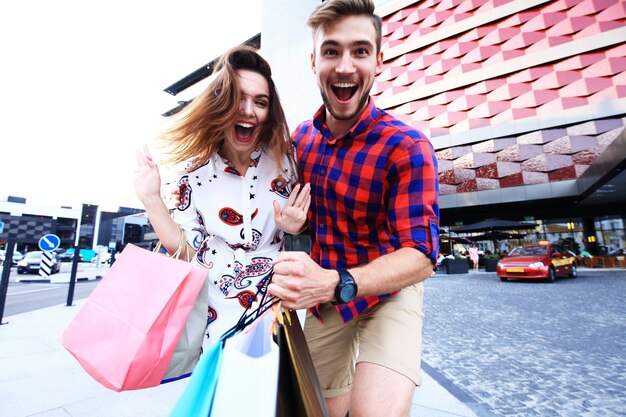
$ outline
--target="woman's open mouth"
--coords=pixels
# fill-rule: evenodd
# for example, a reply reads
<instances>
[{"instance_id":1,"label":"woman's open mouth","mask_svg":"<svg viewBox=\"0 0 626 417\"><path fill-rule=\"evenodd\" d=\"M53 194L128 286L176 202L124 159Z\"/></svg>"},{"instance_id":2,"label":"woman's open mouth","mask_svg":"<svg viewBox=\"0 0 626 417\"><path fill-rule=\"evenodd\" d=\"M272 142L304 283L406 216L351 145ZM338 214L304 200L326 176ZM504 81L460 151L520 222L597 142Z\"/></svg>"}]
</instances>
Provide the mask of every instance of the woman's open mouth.
<instances>
[{"instance_id":1,"label":"woman's open mouth","mask_svg":"<svg viewBox=\"0 0 626 417\"><path fill-rule=\"evenodd\" d=\"M253 138L253 134L256 127L256 125L252 123L246 122L237 122L235 126L235 132L237 136L237 139L243 142L247 142Z\"/></svg>"}]
</instances>

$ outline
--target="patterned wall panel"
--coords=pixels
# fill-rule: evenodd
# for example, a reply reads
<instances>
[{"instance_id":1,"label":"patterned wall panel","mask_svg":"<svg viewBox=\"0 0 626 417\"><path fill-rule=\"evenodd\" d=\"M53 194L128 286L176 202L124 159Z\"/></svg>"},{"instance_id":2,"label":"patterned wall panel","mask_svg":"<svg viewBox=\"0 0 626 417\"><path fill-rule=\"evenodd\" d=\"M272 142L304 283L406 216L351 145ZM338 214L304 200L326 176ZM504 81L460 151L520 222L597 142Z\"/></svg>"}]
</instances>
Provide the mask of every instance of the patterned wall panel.
<instances>
[{"instance_id":1,"label":"patterned wall panel","mask_svg":"<svg viewBox=\"0 0 626 417\"><path fill-rule=\"evenodd\" d=\"M435 145L440 163L441 195L474 191L577 179L624 128L626 109L626 0L604 0L509 1L501 0L425 0L388 14L383 19L383 51L388 57L371 93L378 105L427 134ZM536 128L520 127L514 136L498 135L498 128L521 122ZM492 136L472 139L474 131L493 128Z\"/></svg>"},{"instance_id":2,"label":"patterned wall panel","mask_svg":"<svg viewBox=\"0 0 626 417\"><path fill-rule=\"evenodd\" d=\"M540 130L515 137L497 138L476 143L471 146L452 147L437 151L437 157L439 161L440 191L442 195L464 192L477 191L576 179L580 177L599 155L607 148L626 126L626 117L595 120L559 128Z\"/></svg>"}]
</instances>

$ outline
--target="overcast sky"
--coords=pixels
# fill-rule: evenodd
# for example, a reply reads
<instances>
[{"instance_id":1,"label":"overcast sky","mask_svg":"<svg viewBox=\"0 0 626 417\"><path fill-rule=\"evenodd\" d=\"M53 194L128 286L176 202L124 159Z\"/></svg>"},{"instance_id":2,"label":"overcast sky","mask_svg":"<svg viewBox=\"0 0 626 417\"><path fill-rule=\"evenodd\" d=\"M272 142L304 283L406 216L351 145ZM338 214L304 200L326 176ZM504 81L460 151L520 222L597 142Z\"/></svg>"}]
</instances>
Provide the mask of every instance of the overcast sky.
<instances>
[{"instance_id":1,"label":"overcast sky","mask_svg":"<svg viewBox=\"0 0 626 417\"><path fill-rule=\"evenodd\" d=\"M141 207L134 195L131 182L135 164L135 148L152 139L161 126L161 113L175 106L176 98L164 93L163 89L213 59L227 49L250 38L261 31L261 0L202 1L198 0L119 0L97 1L61 0L0 1L0 78L2 85L0 96L0 202L10 195L28 198L26 203L55 207L63 205L97 204L112 210L119 206Z\"/></svg>"}]
</instances>

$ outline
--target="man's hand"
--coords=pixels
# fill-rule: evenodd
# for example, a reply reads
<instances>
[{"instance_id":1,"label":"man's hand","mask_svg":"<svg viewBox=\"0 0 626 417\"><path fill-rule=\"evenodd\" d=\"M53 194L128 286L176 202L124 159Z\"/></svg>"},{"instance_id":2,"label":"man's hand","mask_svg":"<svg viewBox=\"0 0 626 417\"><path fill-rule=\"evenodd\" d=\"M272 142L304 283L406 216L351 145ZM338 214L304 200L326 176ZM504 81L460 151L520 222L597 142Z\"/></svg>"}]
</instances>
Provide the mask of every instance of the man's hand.
<instances>
[{"instance_id":1,"label":"man's hand","mask_svg":"<svg viewBox=\"0 0 626 417\"><path fill-rule=\"evenodd\" d=\"M311 202L310 189L310 184L306 183L303 187L299 184L295 185L290 195L286 204L282 210L279 204L275 201L273 202L275 222L278 228L287 233L294 234L300 233L304 228L307 218L307 213Z\"/></svg>"},{"instance_id":2,"label":"man's hand","mask_svg":"<svg viewBox=\"0 0 626 417\"><path fill-rule=\"evenodd\" d=\"M281 299L284 307L291 309L300 309L309 308L318 304L333 301L335 288L339 281L338 271L324 269L314 262L306 252L282 252L274 263L274 274L271 282L268 287L268 292Z\"/></svg>"}]
</instances>

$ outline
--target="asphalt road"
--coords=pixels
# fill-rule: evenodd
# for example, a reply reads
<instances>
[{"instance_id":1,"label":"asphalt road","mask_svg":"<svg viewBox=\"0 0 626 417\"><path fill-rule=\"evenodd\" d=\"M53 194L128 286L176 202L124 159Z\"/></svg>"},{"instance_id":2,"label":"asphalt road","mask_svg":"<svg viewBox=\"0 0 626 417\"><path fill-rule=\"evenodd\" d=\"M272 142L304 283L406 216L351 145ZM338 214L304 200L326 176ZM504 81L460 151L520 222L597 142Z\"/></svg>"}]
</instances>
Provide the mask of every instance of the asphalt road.
<instances>
[{"instance_id":1,"label":"asphalt road","mask_svg":"<svg viewBox=\"0 0 626 417\"><path fill-rule=\"evenodd\" d=\"M17 275L16 267L12 267L6 299L3 317L5 317L55 305L67 303L69 287L69 283L52 283L24 282L16 282L17 277L27 277L35 280L40 278L37 274ZM100 280L78 280L75 284L72 301L87 297ZM77 277L93 274L86 274L86 271L93 270L98 270L102 275L108 269L104 265L97 269L95 265L88 263L79 263ZM58 278L64 276L69 281L70 272L72 267L71 263L62 263L61 268L61 272L52 276Z\"/></svg>"},{"instance_id":2,"label":"asphalt road","mask_svg":"<svg viewBox=\"0 0 626 417\"><path fill-rule=\"evenodd\" d=\"M18 283L12 282L9 286L5 306L4 315L5 317L55 305L67 303L69 284L28 283ZM98 280L82 281L76 282L74 289L73 301L86 298L100 281Z\"/></svg>"},{"instance_id":3,"label":"asphalt road","mask_svg":"<svg viewBox=\"0 0 626 417\"><path fill-rule=\"evenodd\" d=\"M571 417L595 416L608 417L626 416L626 274L626 270L597 270L581 268L577 279L562 278L552 284L541 282L502 282L492 273L456 275L439 275L426 281L423 362L426 371L481 416L500 416L513 417L548 416Z\"/></svg>"}]
</instances>

